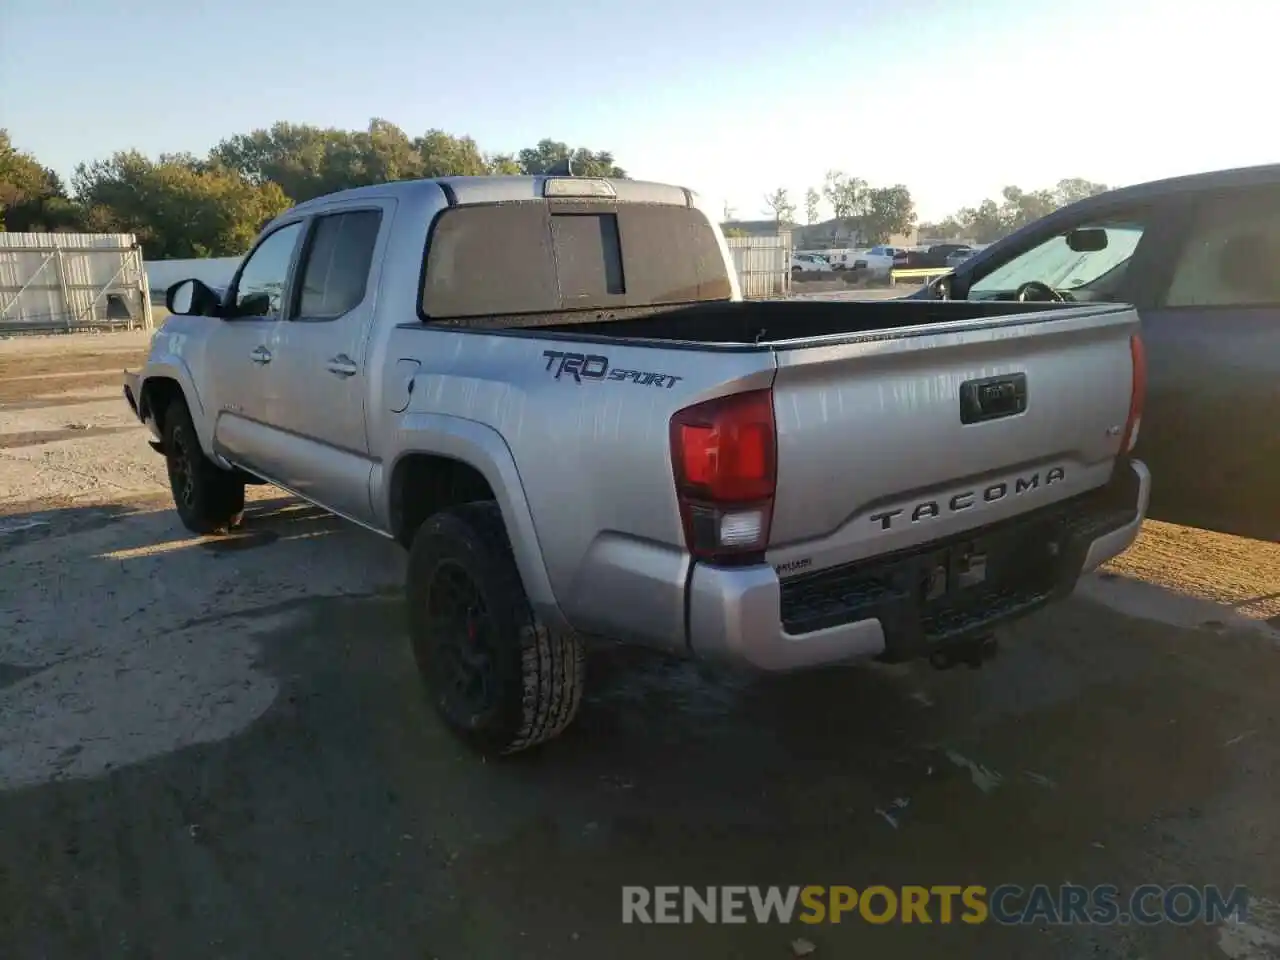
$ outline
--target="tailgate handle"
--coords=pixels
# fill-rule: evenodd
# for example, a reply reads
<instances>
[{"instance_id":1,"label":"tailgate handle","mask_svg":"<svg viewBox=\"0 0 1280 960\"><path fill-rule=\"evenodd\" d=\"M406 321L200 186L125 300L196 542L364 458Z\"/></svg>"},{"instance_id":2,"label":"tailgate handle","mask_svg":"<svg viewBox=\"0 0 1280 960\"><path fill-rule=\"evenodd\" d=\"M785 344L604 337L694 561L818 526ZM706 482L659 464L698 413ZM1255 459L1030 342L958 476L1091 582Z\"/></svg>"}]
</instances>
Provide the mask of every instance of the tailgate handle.
<instances>
[{"instance_id":1,"label":"tailgate handle","mask_svg":"<svg viewBox=\"0 0 1280 960\"><path fill-rule=\"evenodd\" d=\"M1027 409L1027 382L1025 373L1014 374L967 381L960 385L960 404L961 422L966 425L1022 414Z\"/></svg>"}]
</instances>

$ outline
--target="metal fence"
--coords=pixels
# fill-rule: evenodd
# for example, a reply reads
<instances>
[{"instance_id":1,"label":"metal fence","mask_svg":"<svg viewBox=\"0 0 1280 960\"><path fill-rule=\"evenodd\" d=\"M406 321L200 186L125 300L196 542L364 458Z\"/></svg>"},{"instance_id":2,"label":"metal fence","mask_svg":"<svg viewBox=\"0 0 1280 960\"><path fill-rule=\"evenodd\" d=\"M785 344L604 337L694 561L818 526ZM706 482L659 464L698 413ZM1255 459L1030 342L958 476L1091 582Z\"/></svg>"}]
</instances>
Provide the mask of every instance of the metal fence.
<instances>
[{"instance_id":1,"label":"metal fence","mask_svg":"<svg viewBox=\"0 0 1280 960\"><path fill-rule=\"evenodd\" d=\"M748 299L787 296L791 293L791 237L789 232L784 231L777 235L734 237L725 239L733 259L743 297Z\"/></svg>"},{"instance_id":2,"label":"metal fence","mask_svg":"<svg viewBox=\"0 0 1280 960\"><path fill-rule=\"evenodd\" d=\"M92 329L152 329L151 301L141 248L132 234L0 233L0 333L40 333Z\"/></svg>"},{"instance_id":3,"label":"metal fence","mask_svg":"<svg viewBox=\"0 0 1280 960\"><path fill-rule=\"evenodd\" d=\"M196 275L217 286L228 282L240 258L144 262L141 250L133 234L0 233L0 334L53 332L92 329L153 329L150 274L163 283L155 292L160 293L174 280ZM727 238L744 298L784 297L791 294L791 236L787 230L774 235Z\"/></svg>"}]
</instances>

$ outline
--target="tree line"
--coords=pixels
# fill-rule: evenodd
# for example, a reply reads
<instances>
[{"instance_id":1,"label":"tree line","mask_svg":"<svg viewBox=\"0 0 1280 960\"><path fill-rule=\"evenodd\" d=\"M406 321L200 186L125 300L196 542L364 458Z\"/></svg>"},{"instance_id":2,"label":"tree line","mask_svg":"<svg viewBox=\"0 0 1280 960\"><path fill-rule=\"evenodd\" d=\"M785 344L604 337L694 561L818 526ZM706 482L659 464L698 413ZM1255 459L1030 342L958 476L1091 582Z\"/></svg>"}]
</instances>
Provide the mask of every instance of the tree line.
<instances>
[{"instance_id":1,"label":"tree line","mask_svg":"<svg viewBox=\"0 0 1280 960\"><path fill-rule=\"evenodd\" d=\"M8 132L0 127L0 230L43 232L69 231L134 233L150 259L236 255L244 252L264 222L292 205L336 190L394 180L453 175L543 173L569 158L577 174L626 177L611 153L545 139L514 154L484 153L473 139L433 129L413 138L389 121L374 118L365 130L344 130L283 122L222 140L202 158L189 153L163 154L155 160L133 150L76 166L69 190L56 173L13 145ZM809 187L800 201L806 225L819 224L824 202L841 225L873 244L911 231L918 221L911 191L903 184L875 187L861 178L832 169L819 187ZM1109 189L1103 184L1071 177L1050 188L1029 191L1007 185L1000 196L960 210L936 223L919 223L919 236L935 240L962 239L987 244L1065 204ZM799 204L781 186L763 198L768 215L779 223L796 224ZM733 211L726 206L724 220L734 220Z\"/></svg>"},{"instance_id":2,"label":"tree line","mask_svg":"<svg viewBox=\"0 0 1280 960\"><path fill-rule=\"evenodd\" d=\"M1110 186L1080 178L1068 178L1059 181L1056 187L1025 191L1015 186L1004 186L1000 200L986 199L976 207L965 207L939 222L920 225L920 236L939 240L964 239L983 244L990 243L1066 205L1108 191Z\"/></svg>"},{"instance_id":3,"label":"tree line","mask_svg":"<svg viewBox=\"0 0 1280 960\"><path fill-rule=\"evenodd\" d=\"M610 153L545 139L514 154L486 153L469 136L455 136L434 128L415 138L385 120L373 119L365 130L343 130L283 122L225 139L201 158L189 153L163 154L155 160L133 150L76 166L69 189L55 172L13 145L8 131L0 128L0 229L15 232L100 232L136 234L148 259L239 255L246 250L264 222L296 203L338 190L388 181L452 175L543 173L569 158L575 173L594 176L626 177Z\"/></svg>"},{"instance_id":4,"label":"tree line","mask_svg":"<svg viewBox=\"0 0 1280 960\"><path fill-rule=\"evenodd\" d=\"M863 179L834 170L828 172L821 187L809 187L803 197L804 225L812 226L821 222L821 204L825 201L837 222L869 244L884 243L894 236L910 233L917 225L915 206L909 188L902 184L885 187L872 187ZM1028 191L1012 185L1003 188L1000 200L986 199L976 207L964 207L937 223L919 222L919 237L935 240L963 239L979 243L989 243L1066 205L1110 189L1107 185L1080 178L1061 179L1055 187ZM764 197L765 213L780 224L798 225L797 206L786 188L779 187ZM725 220L733 220L733 209L726 207Z\"/></svg>"},{"instance_id":5,"label":"tree line","mask_svg":"<svg viewBox=\"0 0 1280 960\"><path fill-rule=\"evenodd\" d=\"M803 199L806 224L814 225L820 222L820 207L824 198L840 225L856 232L868 243L882 243L894 235L909 232L916 223L915 206L909 190L903 183L885 187L872 187L866 180L833 169L827 173L821 188L808 188ZM764 197L765 208L777 223L796 223L797 209L787 189L781 187Z\"/></svg>"}]
</instances>

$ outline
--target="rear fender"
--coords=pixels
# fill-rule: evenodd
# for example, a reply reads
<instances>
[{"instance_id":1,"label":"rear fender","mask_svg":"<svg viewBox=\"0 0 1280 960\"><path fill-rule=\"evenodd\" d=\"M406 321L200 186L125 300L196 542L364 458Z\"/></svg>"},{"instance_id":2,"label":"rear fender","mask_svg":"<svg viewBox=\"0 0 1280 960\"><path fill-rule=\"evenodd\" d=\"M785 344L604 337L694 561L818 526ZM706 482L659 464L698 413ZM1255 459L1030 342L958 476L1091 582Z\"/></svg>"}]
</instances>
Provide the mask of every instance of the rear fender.
<instances>
[{"instance_id":1,"label":"rear fender","mask_svg":"<svg viewBox=\"0 0 1280 960\"><path fill-rule=\"evenodd\" d=\"M400 461L416 452L454 459L473 467L486 479L500 508L514 555L528 599L543 621L564 629L567 625L551 587L531 511L514 458L505 440L498 431L477 421L431 413L408 413L399 418L390 442L395 454L376 467L371 478L374 485L373 499L382 529L392 530L391 480Z\"/></svg>"}]
</instances>

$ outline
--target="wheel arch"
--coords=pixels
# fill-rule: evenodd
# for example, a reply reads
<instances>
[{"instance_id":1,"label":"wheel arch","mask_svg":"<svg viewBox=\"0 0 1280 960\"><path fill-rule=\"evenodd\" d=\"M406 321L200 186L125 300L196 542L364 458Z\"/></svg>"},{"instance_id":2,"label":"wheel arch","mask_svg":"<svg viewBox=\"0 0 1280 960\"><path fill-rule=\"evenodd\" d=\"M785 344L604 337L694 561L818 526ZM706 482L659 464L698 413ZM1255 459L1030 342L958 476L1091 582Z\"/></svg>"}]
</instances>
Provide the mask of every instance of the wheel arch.
<instances>
[{"instance_id":1,"label":"wheel arch","mask_svg":"<svg viewBox=\"0 0 1280 960\"><path fill-rule=\"evenodd\" d=\"M486 424L437 414L410 414L401 418L396 431L401 446L385 472L381 500L387 530L402 544L409 545L416 530L427 517L443 509L463 503L491 499L497 502L526 594L545 623L568 627L552 590L533 517L513 455L500 433Z\"/></svg>"},{"instance_id":2,"label":"wheel arch","mask_svg":"<svg viewBox=\"0 0 1280 960\"><path fill-rule=\"evenodd\" d=\"M158 440L163 440L164 423L163 419L167 407L176 399L181 399L186 403L202 446L206 453L211 450L211 437L206 434L204 411L200 398L188 373L182 366L162 361L150 361L142 373L138 389L138 417L153 430Z\"/></svg>"}]
</instances>

